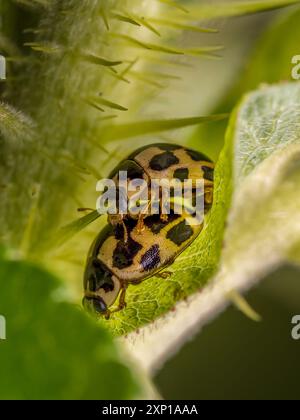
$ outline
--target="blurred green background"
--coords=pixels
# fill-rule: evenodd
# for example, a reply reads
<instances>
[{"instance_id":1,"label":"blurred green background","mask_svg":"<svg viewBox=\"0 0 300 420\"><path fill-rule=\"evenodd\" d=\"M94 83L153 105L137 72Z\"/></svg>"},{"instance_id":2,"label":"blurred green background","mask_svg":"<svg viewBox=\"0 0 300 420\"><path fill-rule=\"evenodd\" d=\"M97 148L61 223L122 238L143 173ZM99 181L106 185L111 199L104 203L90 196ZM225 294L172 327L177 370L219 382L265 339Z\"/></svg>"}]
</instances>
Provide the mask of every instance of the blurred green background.
<instances>
[{"instance_id":1,"label":"blurred green background","mask_svg":"<svg viewBox=\"0 0 300 420\"><path fill-rule=\"evenodd\" d=\"M299 377L300 373L300 364L299 360L300 342L292 339L291 334L292 326L291 321L293 316L300 313L299 297L300 293L300 271L293 267L284 267L269 276L256 288L247 295L248 302L262 315L262 320L259 324L250 320L232 306L210 324L203 328L200 334L189 343L171 360L164 367L156 376L155 381L163 396L168 399L300 399Z\"/></svg>"}]
</instances>

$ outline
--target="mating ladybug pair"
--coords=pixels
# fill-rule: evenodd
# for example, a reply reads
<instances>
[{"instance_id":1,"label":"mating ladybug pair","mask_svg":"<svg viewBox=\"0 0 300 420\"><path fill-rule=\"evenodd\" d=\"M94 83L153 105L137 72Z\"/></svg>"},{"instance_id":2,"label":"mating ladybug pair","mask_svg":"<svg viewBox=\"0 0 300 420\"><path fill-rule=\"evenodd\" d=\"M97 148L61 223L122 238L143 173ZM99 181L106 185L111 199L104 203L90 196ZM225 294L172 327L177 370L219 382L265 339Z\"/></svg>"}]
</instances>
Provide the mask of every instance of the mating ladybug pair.
<instances>
[{"instance_id":1,"label":"mating ladybug pair","mask_svg":"<svg viewBox=\"0 0 300 420\"><path fill-rule=\"evenodd\" d=\"M90 312L109 318L111 313L122 310L126 305L125 298L126 290L129 285L136 285L154 275L165 279L170 273L161 271L172 263L175 259L199 234L203 228L203 223L199 224L190 223L186 214L177 214L171 211L170 215L160 214L149 215L143 214L136 216L130 214L124 215L109 215L108 224L100 233L95 240L89 252L84 278L84 294L83 305ZM110 178L118 182L118 172L127 170L128 182L132 179L143 179L149 186L152 179L178 179L182 182L189 179L196 180L203 179L204 187L204 208L207 213L212 206L213 196L214 163L204 155L196 151L173 144L159 144L150 145L137 150L119 164L111 174ZM118 298L118 302L112 310L108 309L117 302Z\"/></svg>"}]
</instances>

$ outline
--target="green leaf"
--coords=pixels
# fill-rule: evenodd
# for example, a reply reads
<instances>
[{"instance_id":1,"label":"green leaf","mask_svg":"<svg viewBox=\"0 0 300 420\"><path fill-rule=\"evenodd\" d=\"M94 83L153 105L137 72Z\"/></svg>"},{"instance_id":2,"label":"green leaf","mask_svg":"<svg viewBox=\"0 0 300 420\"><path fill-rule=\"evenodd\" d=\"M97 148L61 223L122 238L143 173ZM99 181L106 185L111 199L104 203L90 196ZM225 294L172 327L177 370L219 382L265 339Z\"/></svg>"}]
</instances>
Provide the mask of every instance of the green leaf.
<instances>
[{"instance_id":1,"label":"green leaf","mask_svg":"<svg viewBox=\"0 0 300 420\"><path fill-rule=\"evenodd\" d=\"M235 134L233 139L236 153L234 162L235 172L235 192L226 235L226 246L223 253L224 280L234 285L241 281L244 286L253 281L258 281L265 272L284 262L289 260L289 252L300 244L299 215L300 197L297 191L300 178L300 83L291 83L272 87L267 87L251 94L246 98L237 112L237 119L231 123L235 125Z\"/></svg>"},{"instance_id":2,"label":"green leaf","mask_svg":"<svg viewBox=\"0 0 300 420\"><path fill-rule=\"evenodd\" d=\"M220 266L216 275L210 279L209 285L189 298L186 302L180 302L175 307L175 311L157 320L153 326L146 326L137 333L130 334L126 341L130 349L146 369L154 369L160 366L173 352L227 305L229 296L249 317L258 319L257 315L237 293L245 291L280 266L290 262L300 265L300 196L299 192L300 172L300 83L288 83L264 88L247 95L232 116L226 138L226 148L235 152L225 155L233 164L233 193L221 255ZM185 283L195 282L199 278L193 269L193 265L199 265L203 269L201 256L206 252L199 239L197 252L190 256L188 249L184 258L191 259L186 267L173 265L170 270L175 271L174 281ZM217 188L221 188L223 194L217 193L217 200L225 197L226 177L222 176L222 181ZM223 149L218 165L218 172L229 165L224 159ZM218 229L221 225L208 224L207 229L218 235ZM212 234L208 246L216 238ZM141 316L142 310L138 307L137 316Z\"/></svg>"},{"instance_id":3,"label":"green leaf","mask_svg":"<svg viewBox=\"0 0 300 420\"><path fill-rule=\"evenodd\" d=\"M229 112L233 109L244 93L257 88L263 83L274 83L291 79L291 72L292 68L291 59L297 53L300 42L300 9L296 8L279 16L258 41L251 56L246 64L245 69L234 83L225 94L213 112L218 113ZM227 126L226 122L220 121L210 127L203 126L199 126L191 138L191 144L197 143L212 158L216 159L221 149L224 142L224 137ZM208 137L214 140L209 142L207 140Z\"/></svg>"},{"instance_id":4,"label":"green leaf","mask_svg":"<svg viewBox=\"0 0 300 420\"><path fill-rule=\"evenodd\" d=\"M43 270L31 264L20 261L10 261L0 259L0 313L6 319L6 341L0 341L0 364L1 368L0 387L0 399L129 399L137 397L141 392L140 386L122 360L124 359L107 331L94 323L80 308L63 301L63 293L59 281Z\"/></svg>"}]
</instances>

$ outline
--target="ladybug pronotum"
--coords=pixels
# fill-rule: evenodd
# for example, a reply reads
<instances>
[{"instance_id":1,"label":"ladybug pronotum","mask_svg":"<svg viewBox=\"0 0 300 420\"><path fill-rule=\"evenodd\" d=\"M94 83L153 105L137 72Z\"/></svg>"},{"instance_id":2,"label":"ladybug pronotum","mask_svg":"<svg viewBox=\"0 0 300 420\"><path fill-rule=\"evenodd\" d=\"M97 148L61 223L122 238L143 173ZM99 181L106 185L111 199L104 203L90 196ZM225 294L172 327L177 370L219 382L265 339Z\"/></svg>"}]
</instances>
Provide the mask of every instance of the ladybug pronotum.
<instances>
[{"instance_id":1,"label":"ladybug pronotum","mask_svg":"<svg viewBox=\"0 0 300 420\"><path fill-rule=\"evenodd\" d=\"M172 212L166 217L161 214L145 215L135 217L130 214L112 216L108 217L108 224L100 233L92 245L88 256L84 278L84 294L83 305L90 312L109 317L111 313L123 309L126 305L125 298L126 290L129 285L135 285L154 275L164 278L170 273L161 271L171 264L176 258L199 234L203 228L203 224L190 224L185 214L176 214ZM214 164L211 160L201 153L178 145L161 143L149 145L137 150L117 166L110 176L117 184L119 171L127 171L128 180L139 178L150 184L151 179L178 179L182 182L187 179L204 179L204 202L205 214L209 211L212 205L213 195ZM118 300L118 306L112 310L108 309Z\"/></svg>"}]
</instances>

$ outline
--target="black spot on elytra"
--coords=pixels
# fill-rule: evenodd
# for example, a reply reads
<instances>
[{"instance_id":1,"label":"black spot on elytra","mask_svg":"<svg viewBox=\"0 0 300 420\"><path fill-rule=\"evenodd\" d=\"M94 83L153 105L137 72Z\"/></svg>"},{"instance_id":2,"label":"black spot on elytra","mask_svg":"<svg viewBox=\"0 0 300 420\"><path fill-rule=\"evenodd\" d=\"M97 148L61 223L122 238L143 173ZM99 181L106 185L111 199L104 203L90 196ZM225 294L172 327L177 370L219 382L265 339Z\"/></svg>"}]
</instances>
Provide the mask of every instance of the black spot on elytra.
<instances>
[{"instance_id":1,"label":"black spot on elytra","mask_svg":"<svg viewBox=\"0 0 300 420\"><path fill-rule=\"evenodd\" d=\"M88 265L85 276L86 280L86 289L92 292L97 292L102 288L106 293L114 290L114 283L112 279L112 274L104 265L99 259L93 258Z\"/></svg>"},{"instance_id":2,"label":"black spot on elytra","mask_svg":"<svg viewBox=\"0 0 300 420\"><path fill-rule=\"evenodd\" d=\"M162 150L168 151L172 151L177 150L181 148L181 146L173 144L165 143L161 143L157 144L157 146L156 144L152 146L156 146L161 149Z\"/></svg>"},{"instance_id":3,"label":"black spot on elytra","mask_svg":"<svg viewBox=\"0 0 300 420\"><path fill-rule=\"evenodd\" d=\"M144 151L151 148L156 147L162 150L169 151L177 150L183 147L178 145L166 143L155 143L153 144L147 145L140 148L139 148L130 154L127 159L129 160L131 159L135 159L135 157Z\"/></svg>"},{"instance_id":4,"label":"black spot on elytra","mask_svg":"<svg viewBox=\"0 0 300 420\"><path fill-rule=\"evenodd\" d=\"M149 164L149 165L152 170L161 171L168 168L173 165L179 163L179 159L171 152L170 151L166 151L166 152L154 156L151 160Z\"/></svg>"},{"instance_id":5,"label":"black spot on elytra","mask_svg":"<svg viewBox=\"0 0 300 420\"><path fill-rule=\"evenodd\" d=\"M212 203L208 203L204 202L204 214L207 214L210 210L212 206Z\"/></svg>"},{"instance_id":6,"label":"black spot on elytra","mask_svg":"<svg viewBox=\"0 0 300 420\"><path fill-rule=\"evenodd\" d=\"M150 229L152 233L157 234L166 226L166 223L162 221L159 214L157 215L153 215L148 217L144 220L144 224Z\"/></svg>"},{"instance_id":7,"label":"black spot on elytra","mask_svg":"<svg viewBox=\"0 0 300 420\"><path fill-rule=\"evenodd\" d=\"M204 161L211 162L211 160L205 155L197 151L190 149L185 149L186 153L190 156L192 160L197 161Z\"/></svg>"},{"instance_id":8,"label":"black spot on elytra","mask_svg":"<svg viewBox=\"0 0 300 420\"><path fill-rule=\"evenodd\" d=\"M135 241L129 236L127 241L126 244L123 240L119 241L113 253L113 266L119 269L123 269L128 267L132 265L133 264L133 260L136 255L142 248L142 247L139 243Z\"/></svg>"},{"instance_id":9,"label":"black spot on elytra","mask_svg":"<svg viewBox=\"0 0 300 420\"><path fill-rule=\"evenodd\" d=\"M204 173L204 178L208 180L213 181L214 179L214 169L206 166L202 166L202 169Z\"/></svg>"},{"instance_id":10,"label":"black spot on elytra","mask_svg":"<svg viewBox=\"0 0 300 420\"><path fill-rule=\"evenodd\" d=\"M128 233L131 233L136 226L138 222L138 220L137 219L129 218L125 220L125 223Z\"/></svg>"},{"instance_id":11,"label":"black spot on elytra","mask_svg":"<svg viewBox=\"0 0 300 420\"><path fill-rule=\"evenodd\" d=\"M180 215L172 213L168 216L168 220L166 221L162 221L160 216L159 214L150 216L148 217L144 220L144 224L150 229L152 233L156 234L160 233L160 231L170 223L177 219Z\"/></svg>"},{"instance_id":12,"label":"black spot on elytra","mask_svg":"<svg viewBox=\"0 0 300 420\"><path fill-rule=\"evenodd\" d=\"M157 245L153 245L142 257L140 262L145 272L146 271L150 271L157 267L160 263L160 253L159 246Z\"/></svg>"},{"instance_id":13,"label":"black spot on elytra","mask_svg":"<svg viewBox=\"0 0 300 420\"><path fill-rule=\"evenodd\" d=\"M132 160L127 159L123 161L110 173L109 177L112 178L116 175L121 171L125 171L127 172L127 176L129 180L138 179L143 179L144 171L142 167L134 161Z\"/></svg>"},{"instance_id":14,"label":"black spot on elytra","mask_svg":"<svg viewBox=\"0 0 300 420\"><path fill-rule=\"evenodd\" d=\"M183 181L188 179L189 175L189 171L188 168L179 168L174 171L173 178L178 179L183 182Z\"/></svg>"},{"instance_id":15,"label":"black spot on elytra","mask_svg":"<svg viewBox=\"0 0 300 420\"><path fill-rule=\"evenodd\" d=\"M131 218L127 218L123 220L127 230L127 235L131 235L130 234L135 227L136 227L138 220ZM124 228L123 224L119 224L115 226L115 238L118 240L123 240L124 238Z\"/></svg>"},{"instance_id":16,"label":"black spot on elytra","mask_svg":"<svg viewBox=\"0 0 300 420\"><path fill-rule=\"evenodd\" d=\"M136 162L131 161L127 161L126 164L122 170L126 170L127 172L127 176L129 180L139 179L143 179L144 171Z\"/></svg>"},{"instance_id":17,"label":"black spot on elytra","mask_svg":"<svg viewBox=\"0 0 300 420\"><path fill-rule=\"evenodd\" d=\"M117 224L115 227L115 239L120 240L122 240L124 237L124 229L123 224Z\"/></svg>"},{"instance_id":18,"label":"black spot on elytra","mask_svg":"<svg viewBox=\"0 0 300 420\"><path fill-rule=\"evenodd\" d=\"M193 235L193 230L190 225L186 224L186 223L183 219L183 221L176 225L172 228L168 232L166 237L174 243L179 246L187 240Z\"/></svg>"}]
</instances>

